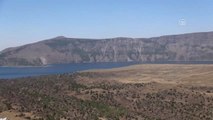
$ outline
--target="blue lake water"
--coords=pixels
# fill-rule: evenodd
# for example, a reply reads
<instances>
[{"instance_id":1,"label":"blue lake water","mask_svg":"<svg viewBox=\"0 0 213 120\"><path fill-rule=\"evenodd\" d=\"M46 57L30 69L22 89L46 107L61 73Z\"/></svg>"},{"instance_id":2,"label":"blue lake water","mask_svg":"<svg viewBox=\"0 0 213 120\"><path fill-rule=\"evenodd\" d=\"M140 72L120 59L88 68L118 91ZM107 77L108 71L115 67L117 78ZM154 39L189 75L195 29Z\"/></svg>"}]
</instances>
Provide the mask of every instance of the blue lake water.
<instances>
[{"instance_id":1,"label":"blue lake water","mask_svg":"<svg viewBox=\"0 0 213 120\"><path fill-rule=\"evenodd\" d=\"M132 65L138 63L132 62L122 62L120 63L86 63L68 64L61 64L51 65L43 67L0 67L0 79L7 79L25 77L31 76L48 75L55 74L70 73L84 70L95 69L107 69L121 67Z\"/></svg>"}]
</instances>

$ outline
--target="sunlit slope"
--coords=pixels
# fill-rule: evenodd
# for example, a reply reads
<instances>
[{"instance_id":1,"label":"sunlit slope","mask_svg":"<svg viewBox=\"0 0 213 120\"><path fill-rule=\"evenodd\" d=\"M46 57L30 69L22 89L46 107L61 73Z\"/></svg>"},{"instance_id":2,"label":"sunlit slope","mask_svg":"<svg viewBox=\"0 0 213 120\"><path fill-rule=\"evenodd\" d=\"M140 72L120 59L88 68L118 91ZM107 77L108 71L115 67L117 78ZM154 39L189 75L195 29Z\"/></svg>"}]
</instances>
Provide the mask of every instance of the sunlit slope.
<instances>
[{"instance_id":1,"label":"sunlit slope","mask_svg":"<svg viewBox=\"0 0 213 120\"><path fill-rule=\"evenodd\" d=\"M209 85L213 85L213 65L209 64L158 64L142 64L140 65L134 65L129 67L125 67L113 69L105 70L94 70L86 71L84 72L89 72L95 76L91 79L95 79L100 80L98 79L113 80L118 81L124 83L145 83L149 82L170 83L188 84Z\"/></svg>"},{"instance_id":2,"label":"sunlit slope","mask_svg":"<svg viewBox=\"0 0 213 120\"><path fill-rule=\"evenodd\" d=\"M18 47L10 48L4 50L0 52L0 66L39 66L49 64L71 63L106 62L123 62L132 61L149 62L153 62L182 61L213 61L213 32L201 32L199 33L195 33L176 35L163 36L150 38L128 38L124 37L104 39L90 39L74 38L58 37Z\"/></svg>"}]
</instances>

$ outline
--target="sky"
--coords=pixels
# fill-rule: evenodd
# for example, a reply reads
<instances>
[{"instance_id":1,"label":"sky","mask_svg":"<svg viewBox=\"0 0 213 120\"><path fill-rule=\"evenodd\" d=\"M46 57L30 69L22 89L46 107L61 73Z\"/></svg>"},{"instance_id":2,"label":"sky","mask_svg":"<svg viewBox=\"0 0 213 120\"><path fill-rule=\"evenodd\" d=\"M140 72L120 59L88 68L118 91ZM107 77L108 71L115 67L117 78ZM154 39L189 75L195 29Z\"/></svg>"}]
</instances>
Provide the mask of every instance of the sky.
<instances>
[{"instance_id":1,"label":"sky","mask_svg":"<svg viewBox=\"0 0 213 120\"><path fill-rule=\"evenodd\" d=\"M10 47L18 46L59 36L63 36L75 38L100 38L123 37L143 38L166 35L196 32L202 32L213 31L213 0L0 0L0 50Z\"/></svg>"}]
</instances>

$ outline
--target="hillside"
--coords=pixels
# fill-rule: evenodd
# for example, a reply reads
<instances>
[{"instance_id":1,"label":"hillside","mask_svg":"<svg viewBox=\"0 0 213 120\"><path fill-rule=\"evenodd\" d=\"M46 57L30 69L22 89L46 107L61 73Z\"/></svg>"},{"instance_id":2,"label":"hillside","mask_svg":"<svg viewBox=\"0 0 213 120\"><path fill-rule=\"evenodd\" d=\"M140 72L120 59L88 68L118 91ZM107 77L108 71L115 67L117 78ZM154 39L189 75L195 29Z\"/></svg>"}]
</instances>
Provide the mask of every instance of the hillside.
<instances>
[{"instance_id":1,"label":"hillside","mask_svg":"<svg viewBox=\"0 0 213 120\"><path fill-rule=\"evenodd\" d=\"M213 32L204 32L202 33L194 33L178 35L173 35L165 36L150 38L124 38L98 39L89 39L71 38L67 38L62 36L47 40L18 47L10 48L4 50L0 52L0 66L26 66L30 65L34 66L50 64L67 63L95 62L118 62L135 61L146 62L169 61L213 61Z\"/></svg>"},{"instance_id":2,"label":"hillside","mask_svg":"<svg viewBox=\"0 0 213 120\"><path fill-rule=\"evenodd\" d=\"M211 120L213 116L213 65L153 65L147 64L145 65L136 65L122 68L107 70L95 70L82 72L73 74L53 75L49 76L33 77L4 81L0 80L0 118L6 117L12 120Z\"/></svg>"}]
</instances>

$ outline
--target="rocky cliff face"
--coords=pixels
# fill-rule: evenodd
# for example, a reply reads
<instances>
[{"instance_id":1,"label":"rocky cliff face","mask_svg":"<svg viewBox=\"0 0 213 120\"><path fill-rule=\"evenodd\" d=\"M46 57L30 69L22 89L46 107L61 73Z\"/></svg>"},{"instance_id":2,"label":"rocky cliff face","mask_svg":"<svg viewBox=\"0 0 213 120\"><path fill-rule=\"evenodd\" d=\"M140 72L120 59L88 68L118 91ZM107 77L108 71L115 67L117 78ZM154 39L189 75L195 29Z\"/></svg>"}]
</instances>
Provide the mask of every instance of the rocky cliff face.
<instances>
[{"instance_id":1,"label":"rocky cliff face","mask_svg":"<svg viewBox=\"0 0 213 120\"><path fill-rule=\"evenodd\" d=\"M63 63L70 63L93 62L114 62L137 61L146 62L169 61L213 61L213 32L206 32L204 33L196 33L177 35L164 36L151 38L125 38L99 39L79 39L73 38L57 37L52 39L46 40L39 42L18 47L6 49L0 52L0 65L12 66L29 65L41 65Z\"/></svg>"}]
</instances>

